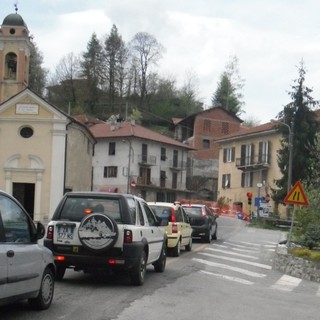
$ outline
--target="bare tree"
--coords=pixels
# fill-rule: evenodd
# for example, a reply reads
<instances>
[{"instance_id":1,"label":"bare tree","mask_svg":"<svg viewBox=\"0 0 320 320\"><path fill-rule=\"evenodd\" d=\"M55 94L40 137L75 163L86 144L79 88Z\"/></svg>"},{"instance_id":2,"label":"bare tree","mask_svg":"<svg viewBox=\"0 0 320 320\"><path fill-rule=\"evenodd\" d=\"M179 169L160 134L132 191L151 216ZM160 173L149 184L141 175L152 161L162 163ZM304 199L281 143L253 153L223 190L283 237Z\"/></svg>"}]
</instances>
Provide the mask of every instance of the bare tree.
<instances>
[{"instance_id":1,"label":"bare tree","mask_svg":"<svg viewBox=\"0 0 320 320\"><path fill-rule=\"evenodd\" d=\"M146 103L147 93L147 82L149 67L153 65L156 65L160 58L161 58L164 51L164 47L160 44L154 36L148 33L144 32L138 32L134 37L129 43L131 51L131 53L136 61L139 61L140 70L140 108L147 109Z\"/></svg>"}]
</instances>

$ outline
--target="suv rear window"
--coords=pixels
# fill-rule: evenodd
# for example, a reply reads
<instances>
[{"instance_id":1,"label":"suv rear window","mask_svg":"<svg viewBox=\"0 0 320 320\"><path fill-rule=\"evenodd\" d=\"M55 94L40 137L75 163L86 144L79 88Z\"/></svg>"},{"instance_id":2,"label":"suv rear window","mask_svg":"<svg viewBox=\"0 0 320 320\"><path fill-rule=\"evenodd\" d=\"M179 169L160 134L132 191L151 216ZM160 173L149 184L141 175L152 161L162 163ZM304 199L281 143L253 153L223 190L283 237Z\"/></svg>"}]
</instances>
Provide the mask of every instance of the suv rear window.
<instances>
[{"instance_id":1,"label":"suv rear window","mask_svg":"<svg viewBox=\"0 0 320 320\"><path fill-rule=\"evenodd\" d=\"M80 222L86 214L95 213L102 213L107 214L114 219L117 223L122 223L120 211L120 206L119 199L90 198L72 197L68 197L66 200L60 213L60 219L65 220L76 221Z\"/></svg>"}]
</instances>

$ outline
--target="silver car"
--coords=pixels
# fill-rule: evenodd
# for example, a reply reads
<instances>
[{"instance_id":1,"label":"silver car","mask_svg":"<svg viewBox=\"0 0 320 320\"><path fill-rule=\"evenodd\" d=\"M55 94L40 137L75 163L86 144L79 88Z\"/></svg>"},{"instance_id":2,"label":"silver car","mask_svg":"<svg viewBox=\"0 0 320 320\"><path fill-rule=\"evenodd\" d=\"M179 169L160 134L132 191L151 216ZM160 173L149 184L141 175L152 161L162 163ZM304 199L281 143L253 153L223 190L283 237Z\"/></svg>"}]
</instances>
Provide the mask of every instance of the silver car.
<instances>
[{"instance_id":1,"label":"silver car","mask_svg":"<svg viewBox=\"0 0 320 320\"><path fill-rule=\"evenodd\" d=\"M0 190L0 306L14 301L27 299L32 308L40 310L47 309L51 304L54 292L55 267L52 252L43 246L38 244L38 240L44 236L45 232L45 228L40 222L36 226L28 214L15 198Z\"/></svg>"}]
</instances>

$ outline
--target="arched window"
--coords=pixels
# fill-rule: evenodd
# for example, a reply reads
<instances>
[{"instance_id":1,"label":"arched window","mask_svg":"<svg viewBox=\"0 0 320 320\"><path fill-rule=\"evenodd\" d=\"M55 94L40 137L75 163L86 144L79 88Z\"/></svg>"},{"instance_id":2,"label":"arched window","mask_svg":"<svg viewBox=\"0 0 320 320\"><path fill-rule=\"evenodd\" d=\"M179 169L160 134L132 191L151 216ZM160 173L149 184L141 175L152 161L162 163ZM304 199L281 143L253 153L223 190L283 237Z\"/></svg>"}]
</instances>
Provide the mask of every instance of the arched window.
<instances>
[{"instance_id":1,"label":"arched window","mask_svg":"<svg viewBox=\"0 0 320 320\"><path fill-rule=\"evenodd\" d=\"M9 79L16 79L17 63L17 55L14 53L11 52L6 55L5 63L6 65L6 78Z\"/></svg>"}]
</instances>

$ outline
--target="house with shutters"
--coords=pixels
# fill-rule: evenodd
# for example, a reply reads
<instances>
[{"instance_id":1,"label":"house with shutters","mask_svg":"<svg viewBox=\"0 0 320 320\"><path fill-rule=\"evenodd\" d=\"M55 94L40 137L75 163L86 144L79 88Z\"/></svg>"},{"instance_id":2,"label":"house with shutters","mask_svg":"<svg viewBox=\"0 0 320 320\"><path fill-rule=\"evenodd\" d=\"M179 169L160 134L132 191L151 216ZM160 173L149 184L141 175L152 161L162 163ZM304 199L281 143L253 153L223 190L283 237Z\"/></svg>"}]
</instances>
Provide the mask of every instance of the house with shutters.
<instances>
[{"instance_id":1,"label":"house with shutters","mask_svg":"<svg viewBox=\"0 0 320 320\"><path fill-rule=\"evenodd\" d=\"M277 164L277 152L281 147L281 135L273 123L266 123L252 128L241 127L240 131L223 137L217 141L220 147L219 158L218 193L218 198L224 198L231 207L234 204L241 204L244 212L248 213L257 210L255 199L265 198L269 200L273 188L276 187L274 181L281 178L282 175ZM248 205L247 193L252 192L252 205ZM273 211L273 203L271 199L267 205L262 205L268 207L267 210Z\"/></svg>"},{"instance_id":2,"label":"house with shutters","mask_svg":"<svg viewBox=\"0 0 320 320\"><path fill-rule=\"evenodd\" d=\"M188 151L194 150L187 145L178 141L143 127L133 121L119 121L110 120L105 122L90 124L90 130L97 141L93 161L93 191L103 191L129 193L138 195L149 201L156 201L173 202L180 198L189 198L192 193L186 186L187 165Z\"/></svg>"}]
</instances>

